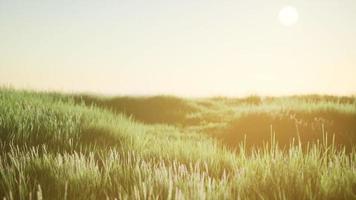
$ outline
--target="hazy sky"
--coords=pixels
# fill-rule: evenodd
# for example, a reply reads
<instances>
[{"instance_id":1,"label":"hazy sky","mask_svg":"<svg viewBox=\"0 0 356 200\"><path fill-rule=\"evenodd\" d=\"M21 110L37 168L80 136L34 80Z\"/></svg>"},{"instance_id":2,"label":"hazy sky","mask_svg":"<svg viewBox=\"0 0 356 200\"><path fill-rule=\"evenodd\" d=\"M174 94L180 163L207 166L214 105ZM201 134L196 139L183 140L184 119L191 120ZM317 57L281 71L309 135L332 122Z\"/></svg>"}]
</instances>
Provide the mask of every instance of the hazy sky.
<instances>
[{"instance_id":1,"label":"hazy sky","mask_svg":"<svg viewBox=\"0 0 356 200\"><path fill-rule=\"evenodd\" d=\"M169 94L190 96L268 94L275 95L309 93L356 94L356 0L214 0L163 0L159 1L151 0L136 1L132 0L22 0L0 0L0 85L10 85L20 88L26 88L92 92L110 94ZM298 11L299 19L295 25L288 27L282 25L278 19L279 10L290 4Z\"/></svg>"}]
</instances>

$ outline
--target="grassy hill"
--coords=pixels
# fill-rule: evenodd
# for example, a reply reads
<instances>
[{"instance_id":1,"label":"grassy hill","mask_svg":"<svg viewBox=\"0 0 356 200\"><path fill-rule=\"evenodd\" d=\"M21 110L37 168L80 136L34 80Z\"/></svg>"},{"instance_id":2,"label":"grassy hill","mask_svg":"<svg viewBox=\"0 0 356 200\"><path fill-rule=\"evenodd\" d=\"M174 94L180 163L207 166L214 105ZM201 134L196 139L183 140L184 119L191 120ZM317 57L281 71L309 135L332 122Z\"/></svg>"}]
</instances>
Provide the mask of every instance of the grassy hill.
<instances>
[{"instance_id":1,"label":"grassy hill","mask_svg":"<svg viewBox=\"0 0 356 200\"><path fill-rule=\"evenodd\" d=\"M185 99L167 96L147 97L119 97L111 98L83 95L72 95L0 89L0 197L8 199L114 199L305 199L356 199L356 154L354 149L356 142L356 97L319 96L315 95L272 98L263 98L255 96L242 99L223 98Z\"/></svg>"}]
</instances>

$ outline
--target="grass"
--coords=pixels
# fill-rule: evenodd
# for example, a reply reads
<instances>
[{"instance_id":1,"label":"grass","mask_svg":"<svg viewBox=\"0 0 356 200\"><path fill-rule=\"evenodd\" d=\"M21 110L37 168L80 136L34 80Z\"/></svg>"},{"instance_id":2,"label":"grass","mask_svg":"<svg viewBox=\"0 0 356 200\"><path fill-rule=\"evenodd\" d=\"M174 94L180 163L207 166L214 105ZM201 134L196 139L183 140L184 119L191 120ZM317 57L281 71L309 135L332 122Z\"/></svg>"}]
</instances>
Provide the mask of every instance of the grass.
<instances>
[{"instance_id":1,"label":"grass","mask_svg":"<svg viewBox=\"0 0 356 200\"><path fill-rule=\"evenodd\" d=\"M244 99L218 98L204 99L182 99L168 96L150 97L122 97L108 98L83 95L68 95L56 93L42 93L30 91L20 91L3 88L0 93L0 197L8 199L204 199L356 199L356 154L354 149L356 129L356 97L314 96L297 96L274 98L249 97Z\"/></svg>"}]
</instances>

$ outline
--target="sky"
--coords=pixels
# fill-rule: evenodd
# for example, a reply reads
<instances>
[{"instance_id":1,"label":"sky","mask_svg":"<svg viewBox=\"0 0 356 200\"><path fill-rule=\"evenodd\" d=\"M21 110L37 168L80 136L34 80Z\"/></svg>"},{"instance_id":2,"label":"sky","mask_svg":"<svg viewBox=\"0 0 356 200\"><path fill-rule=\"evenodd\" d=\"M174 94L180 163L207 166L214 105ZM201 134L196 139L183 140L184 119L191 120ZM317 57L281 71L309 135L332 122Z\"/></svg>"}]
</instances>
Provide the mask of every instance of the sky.
<instances>
[{"instance_id":1,"label":"sky","mask_svg":"<svg viewBox=\"0 0 356 200\"><path fill-rule=\"evenodd\" d=\"M0 85L18 88L72 92L85 92L115 95L154 95L165 94L181 96L231 96L262 95L321 94L344 95L356 94L356 0L350 0L202 0L100 0L33 0L0 0ZM281 9L286 6L291 6L297 10L299 18L293 26L284 26L278 17Z\"/></svg>"}]
</instances>

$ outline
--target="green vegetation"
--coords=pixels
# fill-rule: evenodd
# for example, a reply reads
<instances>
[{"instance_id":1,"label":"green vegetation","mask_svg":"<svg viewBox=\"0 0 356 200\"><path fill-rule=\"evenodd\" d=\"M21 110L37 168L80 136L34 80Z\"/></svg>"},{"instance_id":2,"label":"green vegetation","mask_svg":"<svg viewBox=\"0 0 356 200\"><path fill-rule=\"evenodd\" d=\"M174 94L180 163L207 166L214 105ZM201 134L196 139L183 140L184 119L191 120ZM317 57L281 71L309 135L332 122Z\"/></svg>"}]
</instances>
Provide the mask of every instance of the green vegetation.
<instances>
[{"instance_id":1,"label":"green vegetation","mask_svg":"<svg viewBox=\"0 0 356 200\"><path fill-rule=\"evenodd\" d=\"M84 95L67 95L55 93L41 93L0 88L0 198L13 199L168 199L356 199L356 153L354 147L356 143L356 97L310 96L300 96L273 98L250 97L243 99L215 98L207 99L183 99L165 96L153 97L123 97L107 98Z\"/></svg>"}]
</instances>

